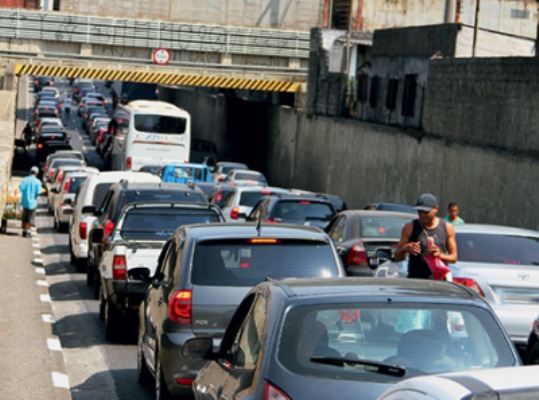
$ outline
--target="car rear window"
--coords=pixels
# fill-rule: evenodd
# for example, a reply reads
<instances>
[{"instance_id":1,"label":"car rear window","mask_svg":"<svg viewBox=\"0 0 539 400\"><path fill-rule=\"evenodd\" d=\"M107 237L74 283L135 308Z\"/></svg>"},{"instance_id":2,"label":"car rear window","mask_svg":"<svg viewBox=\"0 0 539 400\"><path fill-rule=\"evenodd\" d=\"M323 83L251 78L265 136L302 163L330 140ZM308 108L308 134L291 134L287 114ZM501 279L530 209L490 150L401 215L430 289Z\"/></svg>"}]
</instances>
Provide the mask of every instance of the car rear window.
<instances>
[{"instance_id":1,"label":"car rear window","mask_svg":"<svg viewBox=\"0 0 539 400\"><path fill-rule=\"evenodd\" d=\"M455 304L435 305L428 304L428 297L423 302L409 303L396 302L380 304L359 302L325 304L320 301L315 305L291 307L287 312L281 325L280 340L276 340L279 346L277 356L280 362L289 370L300 375L330 379L361 381L396 381L420 375L466 370L472 370L514 365L515 358L499 324L491 313L482 308ZM380 363L390 366L402 366L404 375L400 376L374 364L369 363ZM349 364L337 361L349 358ZM364 361L368 364L356 363L352 360ZM331 363L328 359L338 359Z\"/></svg>"},{"instance_id":2,"label":"car rear window","mask_svg":"<svg viewBox=\"0 0 539 400\"><path fill-rule=\"evenodd\" d=\"M51 165L50 169L55 169L60 167L63 166L83 166L83 164L80 160L76 159L63 159L61 160L54 160Z\"/></svg>"},{"instance_id":3,"label":"car rear window","mask_svg":"<svg viewBox=\"0 0 539 400\"><path fill-rule=\"evenodd\" d=\"M310 201L307 200L303 201L280 201L276 203L271 213L270 218L277 221L299 221L320 220L329 221L333 216L335 212L330 204Z\"/></svg>"},{"instance_id":4,"label":"car rear window","mask_svg":"<svg viewBox=\"0 0 539 400\"><path fill-rule=\"evenodd\" d=\"M209 210L196 210L174 209L175 208L165 209L160 208L154 209L145 208L143 209L133 209L126 215L124 221L120 234L126 239L147 239L162 240L166 239L173 233L175 229L182 225L204 223L220 222L218 214Z\"/></svg>"},{"instance_id":5,"label":"car rear window","mask_svg":"<svg viewBox=\"0 0 539 400\"><path fill-rule=\"evenodd\" d=\"M359 225L360 225L360 231L359 236L363 238L390 238L399 239L404 225L415 218L412 214L409 218L376 216L372 217L361 217Z\"/></svg>"},{"instance_id":6,"label":"car rear window","mask_svg":"<svg viewBox=\"0 0 539 400\"><path fill-rule=\"evenodd\" d=\"M245 191L240 194L240 196L239 205L244 206L253 207L260 198L271 193L266 192L265 193L260 191L250 192Z\"/></svg>"},{"instance_id":7,"label":"car rear window","mask_svg":"<svg viewBox=\"0 0 539 400\"><path fill-rule=\"evenodd\" d=\"M76 193L81 184L84 182L87 177L88 176L85 176L81 177L74 177L70 178L70 183L68 193L74 194L75 193Z\"/></svg>"},{"instance_id":8,"label":"car rear window","mask_svg":"<svg viewBox=\"0 0 539 400\"><path fill-rule=\"evenodd\" d=\"M117 219L122 208L127 205L134 202L154 201L155 202L172 202L205 204L207 201L203 193L178 191L157 191L143 190L145 191L129 192L126 193L121 202L121 206L116 209L116 213L113 219Z\"/></svg>"},{"instance_id":9,"label":"car rear window","mask_svg":"<svg viewBox=\"0 0 539 400\"><path fill-rule=\"evenodd\" d=\"M226 174L227 174L232 170L236 169L237 170L244 170L248 169L247 166L236 165L232 165L230 166L223 166L222 168L222 172Z\"/></svg>"},{"instance_id":10,"label":"car rear window","mask_svg":"<svg viewBox=\"0 0 539 400\"><path fill-rule=\"evenodd\" d=\"M93 196L92 204L97 207L101 205L109 188L111 187L113 183L101 183L96 185Z\"/></svg>"},{"instance_id":11,"label":"car rear window","mask_svg":"<svg viewBox=\"0 0 539 400\"><path fill-rule=\"evenodd\" d=\"M510 265L534 265L539 267L539 238L522 236L518 236L499 234L473 233L458 232L456 237L459 261L475 262Z\"/></svg>"},{"instance_id":12,"label":"car rear window","mask_svg":"<svg viewBox=\"0 0 539 400\"><path fill-rule=\"evenodd\" d=\"M339 270L331 247L327 242L295 240L283 240L277 239L273 242L265 243L264 240L258 241L257 239L249 239L206 241L197 244L194 254L191 278L192 284L212 286L253 286L261 282L268 277L278 279L288 277L330 277L339 275Z\"/></svg>"},{"instance_id":13,"label":"car rear window","mask_svg":"<svg viewBox=\"0 0 539 400\"><path fill-rule=\"evenodd\" d=\"M265 180L263 176L258 174L248 173L243 173L242 172L234 174L234 179L239 180L251 180L255 181L264 182Z\"/></svg>"}]
</instances>

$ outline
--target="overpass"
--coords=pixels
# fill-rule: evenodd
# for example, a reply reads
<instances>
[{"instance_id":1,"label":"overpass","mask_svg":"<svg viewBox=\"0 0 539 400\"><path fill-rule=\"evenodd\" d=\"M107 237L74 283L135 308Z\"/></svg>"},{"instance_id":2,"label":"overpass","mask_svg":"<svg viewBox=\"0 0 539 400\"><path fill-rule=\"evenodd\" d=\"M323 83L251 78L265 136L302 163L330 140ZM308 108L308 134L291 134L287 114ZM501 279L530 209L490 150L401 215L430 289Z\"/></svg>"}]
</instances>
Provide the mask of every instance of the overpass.
<instances>
[{"instance_id":1,"label":"overpass","mask_svg":"<svg viewBox=\"0 0 539 400\"><path fill-rule=\"evenodd\" d=\"M7 74L24 75L43 75L129 81L161 84L289 92L297 92L307 77L310 38L308 32L284 30L193 24L87 16L54 12L31 11L19 9L0 9L0 55ZM155 49L167 49L171 60L165 65L157 65L151 57Z\"/></svg>"}]
</instances>

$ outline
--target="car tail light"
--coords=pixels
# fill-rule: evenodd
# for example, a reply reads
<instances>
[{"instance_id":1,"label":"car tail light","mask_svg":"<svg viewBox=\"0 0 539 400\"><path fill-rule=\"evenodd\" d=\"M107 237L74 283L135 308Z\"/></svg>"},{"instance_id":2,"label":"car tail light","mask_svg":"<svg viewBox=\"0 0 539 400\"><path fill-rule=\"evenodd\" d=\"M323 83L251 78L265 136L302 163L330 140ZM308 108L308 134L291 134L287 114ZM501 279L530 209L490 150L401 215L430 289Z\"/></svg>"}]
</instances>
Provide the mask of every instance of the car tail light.
<instances>
[{"instance_id":1,"label":"car tail light","mask_svg":"<svg viewBox=\"0 0 539 400\"><path fill-rule=\"evenodd\" d=\"M346 262L347 265L366 266L367 268L368 264L367 253L363 243L361 241L357 243L349 250Z\"/></svg>"},{"instance_id":2,"label":"car tail light","mask_svg":"<svg viewBox=\"0 0 539 400\"><path fill-rule=\"evenodd\" d=\"M50 166L44 166L43 170L44 170L45 173L48 171L49 167Z\"/></svg>"},{"instance_id":3,"label":"car tail light","mask_svg":"<svg viewBox=\"0 0 539 400\"><path fill-rule=\"evenodd\" d=\"M279 223L281 222L275 219L268 218L267 220L266 218L266 222L269 223Z\"/></svg>"},{"instance_id":4,"label":"car tail light","mask_svg":"<svg viewBox=\"0 0 539 400\"><path fill-rule=\"evenodd\" d=\"M483 292L478 283L474 280L470 278L457 278L453 277L453 282L460 284L473 290L483 297L485 297L484 293Z\"/></svg>"},{"instance_id":5,"label":"car tail light","mask_svg":"<svg viewBox=\"0 0 539 400\"><path fill-rule=\"evenodd\" d=\"M38 85L39 83L40 82L36 79L34 82L35 85Z\"/></svg>"},{"instance_id":6,"label":"car tail light","mask_svg":"<svg viewBox=\"0 0 539 400\"><path fill-rule=\"evenodd\" d=\"M43 144L41 143L40 142L37 146L38 150L39 149L43 148Z\"/></svg>"},{"instance_id":7,"label":"car tail light","mask_svg":"<svg viewBox=\"0 0 539 400\"><path fill-rule=\"evenodd\" d=\"M104 233L105 235L109 235L111 234L113 229L114 229L114 222L110 220L108 220L104 225Z\"/></svg>"},{"instance_id":8,"label":"car tail light","mask_svg":"<svg viewBox=\"0 0 539 400\"><path fill-rule=\"evenodd\" d=\"M264 399L267 400L290 400L290 397L286 395L283 391L274 386L268 382L266 382L265 387L264 393L265 393Z\"/></svg>"},{"instance_id":9,"label":"car tail light","mask_svg":"<svg viewBox=\"0 0 539 400\"><path fill-rule=\"evenodd\" d=\"M192 290L181 290L174 293L169 303L168 312L169 318L174 322L182 324L192 324Z\"/></svg>"},{"instance_id":10,"label":"car tail light","mask_svg":"<svg viewBox=\"0 0 539 400\"><path fill-rule=\"evenodd\" d=\"M88 113L85 113L84 116L85 119L89 118L88 117Z\"/></svg>"},{"instance_id":11,"label":"car tail light","mask_svg":"<svg viewBox=\"0 0 539 400\"><path fill-rule=\"evenodd\" d=\"M113 279L118 280L125 280L126 276L126 260L124 255L115 255L113 258L113 272L112 270Z\"/></svg>"},{"instance_id":12,"label":"car tail light","mask_svg":"<svg viewBox=\"0 0 539 400\"><path fill-rule=\"evenodd\" d=\"M194 378L176 378L175 380L177 384L182 385L192 386L193 382L194 382Z\"/></svg>"},{"instance_id":13,"label":"car tail light","mask_svg":"<svg viewBox=\"0 0 539 400\"><path fill-rule=\"evenodd\" d=\"M252 244L277 244L281 243L281 240L280 239L272 238L253 238L247 240L247 243Z\"/></svg>"},{"instance_id":14,"label":"car tail light","mask_svg":"<svg viewBox=\"0 0 539 400\"><path fill-rule=\"evenodd\" d=\"M127 157L126 162L126 167L127 169L131 169L132 167L132 159L131 157Z\"/></svg>"},{"instance_id":15,"label":"car tail light","mask_svg":"<svg viewBox=\"0 0 539 400\"><path fill-rule=\"evenodd\" d=\"M230 213L230 217L233 219L238 219L239 215L239 207L233 207Z\"/></svg>"},{"instance_id":16,"label":"car tail light","mask_svg":"<svg viewBox=\"0 0 539 400\"><path fill-rule=\"evenodd\" d=\"M85 222L80 222L79 225L79 235L81 239L87 239L87 223Z\"/></svg>"},{"instance_id":17,"label":"car tail light","mask_svg":"<svg viewBox=\"0 0 539 400\"><path fill-rule=\"evenodd\" d=\"M63 193L68 193L70 185L70 181L72 180L68 179L65 183L63 189Z\"/></svg>"},{"instance_id":18,"label":"car tail light","mask_svg":"<svg viewBox=\"0 0 539 400\"><path fill-rule=\"evenodd\" d=\"M308 205L312 203L309 201L300 201L299 204L306 205Z\"/></svg>"}]
</instances>

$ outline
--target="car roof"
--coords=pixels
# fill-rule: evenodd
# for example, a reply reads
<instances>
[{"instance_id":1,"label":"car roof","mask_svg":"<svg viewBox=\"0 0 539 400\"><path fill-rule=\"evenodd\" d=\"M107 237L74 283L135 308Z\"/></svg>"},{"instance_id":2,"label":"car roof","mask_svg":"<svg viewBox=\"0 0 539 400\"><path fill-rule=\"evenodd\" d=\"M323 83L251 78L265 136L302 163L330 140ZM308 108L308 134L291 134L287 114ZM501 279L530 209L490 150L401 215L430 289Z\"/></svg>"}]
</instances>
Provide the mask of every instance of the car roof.
<instances>
[{"instance_id":1,"label":"car roof","mask_svg":"<svg viewBox=\"0 0 539 400\"><path fill-rule=\"evenodd\" d=\"M310 196L301 195L285 193L278 193L276 194L270 194L266 196L272 198L277 202L280 201L303 201L313 203L319 203L333 205L329 200L322 198Z\"/></svg>"},{"instance_id":2,"label":"car roof","mask_svg":"<svg viewBox=\"0 0 539 400\"><path fill-rule=\"evenodd\" d=\"M397 211L375 210L350 209L348 210L344 210L338 213L338 215L355 215L361 217L396 217L409 218L414 219L418 216L410 213Z\"/></svg>"},{"instance_id":3,"label":"car roof","mask_svg":"<svg viewBox=\"0 0 539 400\"><path fill-rule=\"evenodd\" d=\"M529 236L535 237L539 238L539 231L530 230L521 228L506 226L486 224L477 224L467 223L460 225L455 225L455 232L470 233L495 234L506 235Z\"/></svg>"},{"instance_id":4,"label":"car roof","mask_svg":"<svg viewBox=\"0 0 539 400\"><path fill-rule=\"evenodd\" d=\"M344 297L357 298L363 296L389 302L396 301L401 297L407 301L419 301L423 299L447 301L454 303L460 300L466 302L478 300L488 308L477 293L459 284L441 281L413 279L402 279L347 277L343 278L288 278L265 283L265 285L279 286L289 297L304 298L320 298L320 296Z\"/></svg>"},{"instance_id":5,"label":"car roof","mask_svg":"<svg viewBox=\"0 0 539 400\"><path fill-rule=\"evenodd\" d=\"M297 239L320 240L329 242L330 240L326 233L317 228L309 226L288 224L269 224L261 223L259 230L256 223L240 223L232 222L230 223L195 224L184 227L192 235L198 239L224 239L247 238L278 238Z\"/></svg>"}]
</instances>

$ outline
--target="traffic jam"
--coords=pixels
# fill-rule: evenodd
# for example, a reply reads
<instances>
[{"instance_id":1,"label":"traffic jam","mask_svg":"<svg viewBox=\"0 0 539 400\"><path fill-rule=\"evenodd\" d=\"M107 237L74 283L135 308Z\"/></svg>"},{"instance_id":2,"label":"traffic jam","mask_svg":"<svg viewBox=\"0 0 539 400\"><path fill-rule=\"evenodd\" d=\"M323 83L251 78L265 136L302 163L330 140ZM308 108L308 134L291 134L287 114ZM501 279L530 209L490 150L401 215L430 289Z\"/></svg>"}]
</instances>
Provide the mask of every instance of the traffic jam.
<instances>
[{"instance_id":1,"label":"traffic jam","mask_svg":"<svg viewBox=\"0 0 539 400\"><path fill-rule=\"evenodd\" d=\"M486 389L518 395L528 383L508 384L518 381L523 365L539 363L539 284L539 231L463 222L457 224L433 194L419 194L416 205L375 202L353 210L339 194L273 186L263 171L252 170L244 161L221 159L215 146L193 136L190 113L174 104L156 99L126 99L113 88L113 82L33 76L29 89L35 101L27 146L35 150L35 160L43 186L37 228L47 228L40 242L63 250L45 260L45 268L60 264L75 288L72 295L85 318L80 317L68 328L75 337L86 337L84 357L71 355L66 336L59 334L68 367L80 370L70 380L83 382L77 387L83 392L96 374L81 359L92 360L101 369L123 371L114 378L116 397L99 391L97 381L92 393L98 398L164 399L181 398L212 399L275 399L286 400L319 398L366 399L455 399L480 397ZM99 349L100 365L89 351ZM539 395L539 387L533 389L530 399ZM420 267L425 279L417 279Z\"/></svg>"}]
</instances>

